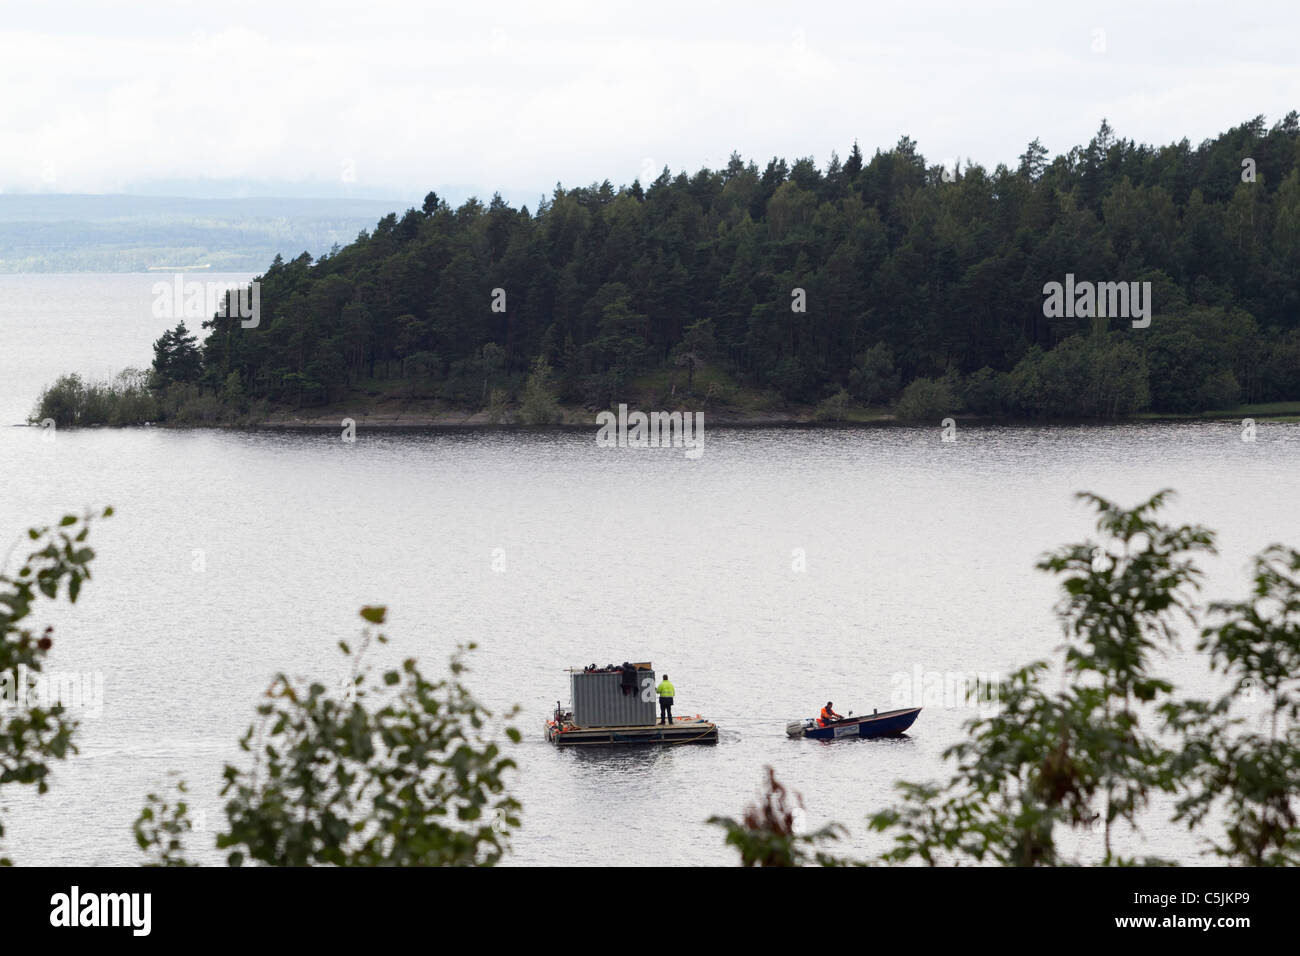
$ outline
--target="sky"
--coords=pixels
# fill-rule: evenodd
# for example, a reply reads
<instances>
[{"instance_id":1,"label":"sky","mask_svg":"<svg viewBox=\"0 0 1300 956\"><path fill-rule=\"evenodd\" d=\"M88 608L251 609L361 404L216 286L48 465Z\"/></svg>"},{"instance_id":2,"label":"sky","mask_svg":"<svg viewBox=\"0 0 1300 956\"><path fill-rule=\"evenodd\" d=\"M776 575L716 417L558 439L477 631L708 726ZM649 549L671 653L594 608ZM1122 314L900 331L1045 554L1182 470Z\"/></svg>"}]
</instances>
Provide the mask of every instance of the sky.
<instances>
[{"instance_id":1,"label":"sky","mask_svg":"<svg viewBox=\"0 0 1300 956\"><path fill-rule=\"evenodd\" d=\"M1038 136L1053 156L1090 139L1105 116L1118 135L1146 143L1199 142L1262 113L1270 125L1300 104L1300 5L1290 2L909 2L738 3L551 0L528 2L316 2L148 0L3 0L0 20L0 192L166 192L419 198L432 188L449 198L500 191L509 201L533 203L556 187L652 180L666 164L672 172L724 165L733 150L750 160L845 157L855 139L867 155L910 135L929 162L1013 163L1030 140Z\"/></svg>"}]
</instances>

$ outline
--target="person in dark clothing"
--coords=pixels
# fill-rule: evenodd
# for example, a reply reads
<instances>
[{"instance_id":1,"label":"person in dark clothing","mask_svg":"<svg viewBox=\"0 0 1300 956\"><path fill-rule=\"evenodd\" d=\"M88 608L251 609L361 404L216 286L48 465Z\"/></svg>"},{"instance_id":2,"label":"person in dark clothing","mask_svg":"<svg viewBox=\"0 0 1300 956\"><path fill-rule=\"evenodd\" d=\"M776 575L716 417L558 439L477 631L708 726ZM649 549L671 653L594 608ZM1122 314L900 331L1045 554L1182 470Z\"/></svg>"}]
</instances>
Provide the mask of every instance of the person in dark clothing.
<instances>
[{"instance_id":1,"label":"person in dark clothing","mask_svg":"<svg viewBox=\"0 0 1300 956\"><path fill-rule=\"evenodd\" d=\"M621 678L620 678L622 694L627 697L636 691L638 685L637 672L637 667L625 661L621 668Z\"/></svg>"}]
</instances>

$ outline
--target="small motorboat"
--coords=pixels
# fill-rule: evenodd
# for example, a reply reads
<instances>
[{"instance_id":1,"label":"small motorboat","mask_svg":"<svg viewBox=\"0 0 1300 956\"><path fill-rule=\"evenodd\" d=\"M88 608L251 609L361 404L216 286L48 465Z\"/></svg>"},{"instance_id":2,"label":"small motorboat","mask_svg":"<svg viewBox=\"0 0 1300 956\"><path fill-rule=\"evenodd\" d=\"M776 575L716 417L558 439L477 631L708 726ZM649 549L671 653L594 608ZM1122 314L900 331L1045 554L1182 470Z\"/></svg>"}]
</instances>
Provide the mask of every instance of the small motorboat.
<instances>
[{"instance_id":1,"label":"small motorboat","mask_svg":"<svg viewBox=\"0 0 1300 956\"><path fill-rule=\"evenodd\" d=\"M852 714L821 727L814 717L788 723L786 730L789 737L828 740L842 738L877 738L901 736L913 725L922 707L901 709L856 716Z\"/></svg>"}]
</instances>

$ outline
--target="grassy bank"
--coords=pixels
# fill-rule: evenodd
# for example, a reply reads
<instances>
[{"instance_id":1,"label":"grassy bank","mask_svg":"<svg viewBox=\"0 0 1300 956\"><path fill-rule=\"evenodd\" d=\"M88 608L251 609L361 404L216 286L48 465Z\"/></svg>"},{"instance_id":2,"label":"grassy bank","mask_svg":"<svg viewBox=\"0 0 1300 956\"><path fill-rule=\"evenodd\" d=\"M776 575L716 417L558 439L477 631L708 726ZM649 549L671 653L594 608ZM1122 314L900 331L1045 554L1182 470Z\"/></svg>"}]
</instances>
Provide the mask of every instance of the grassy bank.
<instances>
[{"instance_id":1,"label":"grassy bank","mask_svg":"<svg viewBox=\"0 0 1300 956\"><path fill-rule=\"evenodd\" d=\"M1240 405L1232 408L1212 410L1192 413L1167 413L1145 412L1132 417L1139 419L1176 419L1197 420L1201 419L1220 420L1229 419L1238 420L1246 418L1267 419L1274 421L1291 422L1300 421L1300 401L1247 404Z\"/></svg>"},{"instance_id":2,"label":"grassy bank","mask_svg":"<svg viewBox=\"0 0 1300 956\"><path fill-rule=\"evenodd\" d=\"M421 378L363 380L321 404L300 405L293 402L247 401L238 390L229 387L218 392L188 383L175 383L160 390L150 387L147 372L129 368L112 379L93 381L74 374L62 376L42 393L30 420L37 423L51 418L58 426L141 425L146 423L182 427L227 426L335 427L348 417L367 427L527 426L540 423L526 412L527 385L505 392L496 391L482 407L453 402L439 396L437 386ZM668 370L645 374L626 384L623 401L630 409L704 411L711 425L844 424L901 421L938 426L942 419L1024 422L1024 417L979 415L942 407L908 407L907 403L866 405L841 392L814 406L785 402L774 391L743 387L718 369L702 369L692 377ZM1280 422L1300 421L1300 401L1252 404L1195 413L1143 412L1113 420L1235 420L1250 418ZM551 412L544 424L590 426L601 407L559 401L552 396Z\"/></svg>"}]
</instances>

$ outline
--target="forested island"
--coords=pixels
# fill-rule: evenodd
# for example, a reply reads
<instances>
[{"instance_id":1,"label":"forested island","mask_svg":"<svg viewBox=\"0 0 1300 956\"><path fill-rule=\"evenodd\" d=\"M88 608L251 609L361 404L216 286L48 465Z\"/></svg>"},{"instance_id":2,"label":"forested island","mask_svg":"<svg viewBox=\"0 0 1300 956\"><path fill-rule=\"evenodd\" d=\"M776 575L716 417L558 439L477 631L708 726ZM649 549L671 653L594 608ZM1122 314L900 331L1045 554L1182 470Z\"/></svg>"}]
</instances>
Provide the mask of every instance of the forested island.
<instances>
[{"instance_id":1,"label":"forested island","mask_svg":"<svg viewBox=\"0 0 1300 956\"><path fill-rule=\"evenodd\" d=\"M181 325L158 341L152 368L100 385L65 376L47 390L34 414L64 424L160 422L261 424L356 415L405 421L591 422L591 412L623 402L651 408L701 408L733 420L934 420L949 415L1026 419L1114 419L1132 415L1300 413L1300 122L1294 111L1269 128L1260 116L1194 147L1186 140L1157 148L1118 137L1105 121L1089 143L1054 157L1035 139L1013 165L932 165L909 137L867 159L855 143L844 160L773 159L761 167L734 154L724 169L662 174L653 182L557 189L533 209L471 199L455 209L430 192L420 208L389 214L350 244L322 257L276 258L260 279L260 312L255 326L235 315L201 319L206 339ZM1148 322L1086 308L1048 316L1046 288L1073 280L1147 288Z\"/></svg>"}]
</instances>

